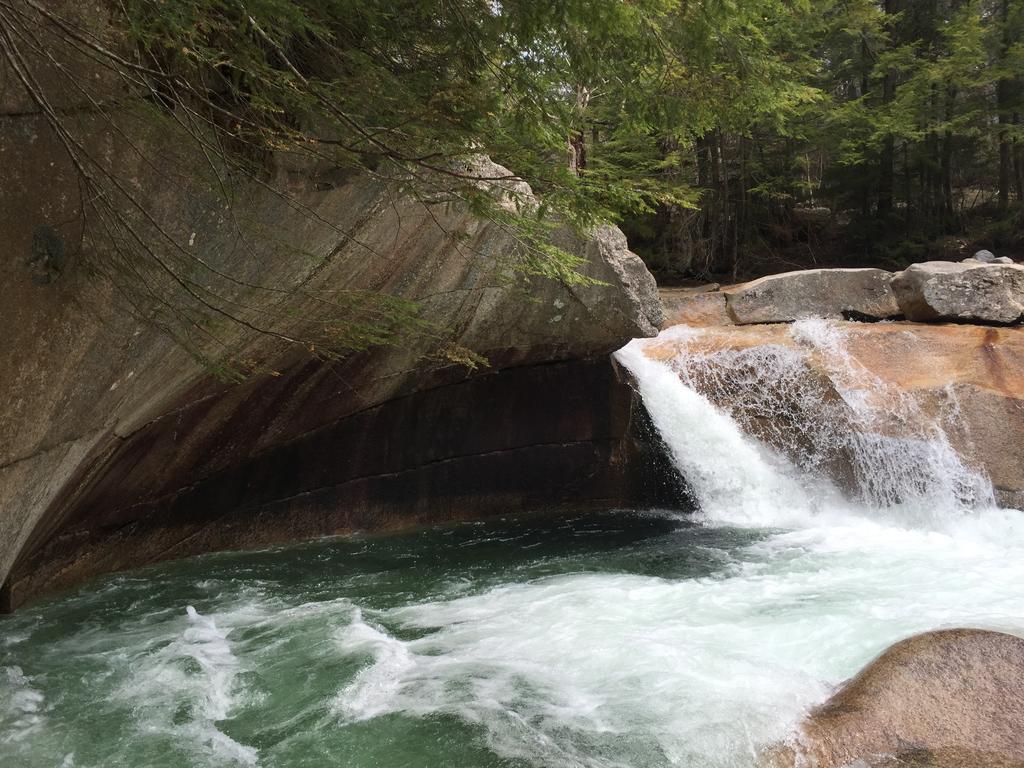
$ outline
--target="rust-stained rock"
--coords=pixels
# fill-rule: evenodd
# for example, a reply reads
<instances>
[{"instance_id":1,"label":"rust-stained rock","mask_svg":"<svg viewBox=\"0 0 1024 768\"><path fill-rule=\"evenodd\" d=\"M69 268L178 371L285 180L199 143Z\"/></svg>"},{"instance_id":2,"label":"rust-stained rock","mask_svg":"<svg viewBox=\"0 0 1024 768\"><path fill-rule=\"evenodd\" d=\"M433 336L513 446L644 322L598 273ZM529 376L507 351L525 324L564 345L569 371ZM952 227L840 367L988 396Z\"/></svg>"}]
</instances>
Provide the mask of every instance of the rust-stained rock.
<instances>
[{"instance_id":1,"label":"rust-stained rock","mask_svg":"<svg viewBox=\"0 0 1024 768\"><path fill-rule=\"evenodd\" d=\"M679 325L687 325L696 327L733 325L733 320L727 311L726 295L718 290L680 289L671 288L660 290L661 301L664 313L663 328Z\"/></svg>"},{"instance_id":2,"label":"rust-stained rock","mask_svg":"<svg viewBox=\"0 0 1024 768\"><path fill-rule=\"evenodd\" d=\"M844 402L835 385L861 387L872 397L894 398L911 395L923 418L950 417L945 426L952 444L970 465L980 467L991 479L999 501L1006 506L1024 508L1024 328L949 324L922 324L906 322L864 323L832 321L829 326L840 334L842 347L850 359L837 361L801 342L791 325L781 324L702 328L680 339L667 338L647 346L646 355L668 361L685 349L689 355L703 356L702 392L721 405L731 405L733 414L743 423L746 415L735 404L742 395L730 394L731 382L738 380L736 352L777 349L792 351L804 367L799 379L806 385L803 392L773 392L773 408L748 415L746 426L763 435L782 438L785 448L805 449L795 438L806 439L808 425L822 414L805 412L805 408L818 408L824 400L834 405L836 417L842 418ZM837 362L844 371L845 381L833 382ZM715 369L715 354L727 353L720 371ZM746 372L762 386L768 384L753 373Z\"/></svg>"},{"instance_id":3,"label":"rust-stained rock","mask_svg":"<svg viewBox=\"0 0 1024 768\"><path fill-rule=\"evenodd\" d=\"M925 633L900 642L889 648L810 715L786 745L774 749L765 762L773 768L837 768L859 764L873 768L1022 768L1024 758L1024 639L1004 633L972 629L954 629Z\"/></svg>"}]
</instances>

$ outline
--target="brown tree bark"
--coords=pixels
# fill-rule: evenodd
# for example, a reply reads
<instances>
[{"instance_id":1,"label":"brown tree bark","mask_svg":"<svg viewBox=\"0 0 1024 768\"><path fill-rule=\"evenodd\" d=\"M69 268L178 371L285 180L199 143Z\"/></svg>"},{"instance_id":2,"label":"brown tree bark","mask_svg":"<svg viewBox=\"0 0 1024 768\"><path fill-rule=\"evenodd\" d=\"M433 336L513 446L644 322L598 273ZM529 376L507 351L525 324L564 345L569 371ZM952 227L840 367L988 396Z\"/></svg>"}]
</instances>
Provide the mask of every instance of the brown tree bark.
<instances>
[{"instance_id":1,"label":"brown tree bark","mask_svg":"<svg viewBox=\"0 0 1024 768\"><path fill-rule=\"evenodd\" d=\"M893 211L895 143L893 135L889 134L884 138L880 159L877 208L879 216L886 216ZM896 88L896 82L894 74L886 71L882 83L882 101L884 105L890 104L894 99ZM883 8L886 14L891 14L897 11L895 0L885 0Z\"/></svg>"},{"instance_id":2,"label":"brown tree bark","mask_svg":"<svg viewBox=\"0 0 1024 768\"><path fill-rule=\"evenodd\" d=\"M954 138L952 130L948 127L944 131L942 147L941 170L941 205L940 212L943 229L947 229L952 224L954 213L954 208L952 186L952 170L954 151ZM954 116L955 112L956 89L949 85L946 95L945 115L947 127Z\"/></svg>"},{"instance_id":3,"label":"brown tree bark","mask_svg":"<svg viewBox=\"0 0 1024 768\"><path fill-rule=\"evenodd\" d=\"M1008 128L1012 120L1011 104L1012 81L1008 78L1001 78L996 86L999 151L999 181L998 198L999 210L1005 213L1009 206L1011 182L1011 168L1012 164L1011 145ZM1003 30L1001 57L1006 57L1010 46L1009 15L1010 0L1001 0L999 12Z\"/></svg>"}]
</instances>

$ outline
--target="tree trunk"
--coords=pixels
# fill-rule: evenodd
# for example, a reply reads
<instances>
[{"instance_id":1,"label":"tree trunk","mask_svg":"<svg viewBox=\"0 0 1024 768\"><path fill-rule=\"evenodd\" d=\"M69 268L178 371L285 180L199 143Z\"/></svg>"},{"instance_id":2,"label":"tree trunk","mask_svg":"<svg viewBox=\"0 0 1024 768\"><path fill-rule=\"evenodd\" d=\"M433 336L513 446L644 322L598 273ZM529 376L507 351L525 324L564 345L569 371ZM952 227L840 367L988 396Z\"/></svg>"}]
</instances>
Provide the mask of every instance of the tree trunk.
<instances>
[{"instance_id":1,"label":"tree trunk","mask_svg":"<svg viewBox=\"0 0 1024 768\"><path fill-rule=\"evenodd\" d=\"M946 111L945 115L947 127L944 132L941 165L941 195L942 199L941 212L941 219L944 231L948 231L952 223L954 210L952 187L952 164L954 148L954 138L952 130L949 126L954 116L956 93L956 89L952 86L948 86L946 96Z\"/></svg>"},{"instance_id":2,"label":"tree trunk","mask_svg":"<svg viewBox=\"0 0 1024 768\"><path fill-rule=\"evenodd\" d=\"M999 132L999 184L998 197L999 211L1005 213L1008 209L1010 196L1012 155L1008 127L1011 121L1011 97L1012 83L1009 78L1001 78L997 83L996 89ZM1000 20L1003 26L1001 58L1005 59L1010 46L1009 13L1009 0L1001 0L1000 11Z\"/></svg>"},{"instance_id":3,"label":"tree trunk","mask_svg":"<svg viewBox=\"0 0 1024 768\"><path fill-rule=\"evenodd\" d=\"M706 190L709 185L709 178L710 174L709 167L709 154L707 138L704 136L696 140L695 145L695 152L696 156L698 177L697 181L699 189Z\"/></svg>"},{"instance_id":4,"label":"tree trunk","mask_svg":"<svg viewBox=\"0 0 1024 768\"><path fill-rule=\"evenodd\" d=\"M711 152L711 181L714 192L712 197L713 205L711 220L712 224L711 254L713 260L717 262L724 249L725 237L725 224L723 215L725 204L723 193L723 167L721 145L721 133L719 129L715 129L711 136L710 148Z\"/></svg>"},{"instance_id":5,"label":"tree trunk","mask_svg":"<svg viewBox=\"0 0 1024 768\"><path fill-rule=\"evenodd\" d=\"M860 97L865 99L870 89L871 53L865 38L862 35L861 46L861 64L862 70L860 84ZM866 177L860 177L859 182L859 191L861 214L865 220L869 218L871 210L871 185Z\"/></svg>"},{"instance_id":6,"label":"tree trunk","mask_svg":"<svg viewBox=\"0 0 1024 768\"><path fill-rule=\"evenodd\" d=\"M1016 196L1018 201L1024 201L1024 145L1017 139L1013 144L1013 158ZM1013 116L1013 124L1019 132L1022 121L1021 113L1017 112Z\"/></svg>"},{"instance_id":7,"label":"tree trunk","mask_svg":"<svg viewBox=\"0 0 1024 768\"><path fill-rule=\"evenodd\" d=\"M902 148L904 179L905 221L905 227L909 231L912 225L913 213L912 194L913 190L912 181L912 173L909 155L909 142L904 140Z\"/></svg>"},{"instance_id":8,"label":"tree trunk","mask_svg":"<svg viewBox=\"0 0 1024 768\"><path fill-rule=\"evenodd\" d=\"M895 146L893 134L888 134L884 139L880 158L878 200L878 213L881 218L890 214L893 209L894 173ZM886 72L883 78L882 87L882 99L883 105L889 105L893 100L896 88L895 75L891 72ZM887 15L895 12L895 0L884 0L884 10Z\"/></svg>"}]
</instances>

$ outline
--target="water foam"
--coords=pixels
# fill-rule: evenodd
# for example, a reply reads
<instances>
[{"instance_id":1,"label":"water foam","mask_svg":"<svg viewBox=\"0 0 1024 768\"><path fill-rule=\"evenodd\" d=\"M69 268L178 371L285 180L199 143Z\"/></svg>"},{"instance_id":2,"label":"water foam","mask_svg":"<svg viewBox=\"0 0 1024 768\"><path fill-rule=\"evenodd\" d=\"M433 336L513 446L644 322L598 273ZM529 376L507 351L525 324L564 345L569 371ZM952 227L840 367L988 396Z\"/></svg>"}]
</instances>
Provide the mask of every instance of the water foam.
<instances>
[{"instance_id":1,"label":"water foam","mask_svg":"<svg viewBox=\"0 0 1024 768\"><path fill-rule=\"evenodd\" d=\"M823 361L832 386L841 398L844 407L840 409L819 407L815 422L832 431L821 436L821 441L841 446L852 460L860 501L876 508L894 508L911 521L937 522L933 511L940 508L946 514L994 507L995 501L990 481L981 469L969 466L952 445L949 430L963 429L959 419L959 404L952 388L947 388L942 410L938 415L928 414L914 395L888 384L869 371L848 352L844 332L833 322L809 318L793 323L791 336Z\"/></svg>"},{"instance_id":2,"label":"water foam","mask_svg":"<svg viewBox=\"0 0 1024 768\"><path fill-rule=\"evenodd\" d=\"M40 731L44 724L44 694L33 686L30 680L18 666L0 668L0 744L7 744L24 741Z\"/></svg>"},{"instance_id":3,"label":"water foam","mask_svg":"<svg viewBox=\"0 0 1024 768\"><path fill-rule=\"evenodd\" d=\"M638 765L713 768L750 768L760 747L785 737L809 708L823 700L837 684L889 644L914 632L958 623L1019 631L1024 603L1024 522L1019 514L993 511L965 520L953 533L895 528L876 521L852 519L848 524L801 528L772 535L744 549L718 577L672 580L633 574L570 574L492 588L484 593L381 611L371 633L357 625L343 652L372 650L374 661L338 694L336 710L421 717L444 712L484 728L490 748L501 756L546 768L634 766ZM387 634L385 625L422 635L410 641Z\"/></svg>"},{"instance_id":4,"label":"water foam","mask_svg":"<svg viewBox=\"0 0 1024 768\"><path fill-rule=\"evenodd\" d=\"M483 583L459 568L471 584L423 588L424 574L439 558L436 539L419 543L417 567L408 567L409 550L379 539L375 567L401 564L408 578L357 607L356 596L380 571L357 572L323 588L333 569L301 567L307 582L249 587L242 577L226 578L223 596L202 613L169 607L179 598L172 587L161 600L142 594L130 619L87 625L38 654L16 651L34 675L16 675L19 686L46 692L46 728L13 748L0 743L0 758L17 753L16 765L51 768L74 749L77 765L193 765L204 768L251 764L258 756L240 741L260 744L259 762L281 767L307 764L461 766L519 764L544 768L753 768L758 750L790 733L803 714L887 645L916 631L963 624L1019 631L1024 625L1024 514L995 509L953 519L947 531L894 526L884 518L845 517L783 531L712 530L683 526L637 544L658 556L632 559L603 548L528 572L517 566ZM83 679L75 709L61 711L65 690L45 688L61 679ZM693 571L677 569L699 546L716 548L714 563ZM91 740L92 710L103 710L108 730ZM231 741L224 731L252 734ZM284 574L290 561L271 561ZM68 650L87 646L86 659ZM623 570L608 569L610 554Z\"/></svg>"},{"instance_id":5,"label":"water foam","mask_svg":"<svg viewBox=\"0 0 1024 768\"><path fill-rule=\"evenodd\" d=\"M635 377L642 399L676 466L686 480L704 518L725 523L764 526L796 524L823 510L822 498L838 499L838 493L826 483L821 483L816 494L799 481L796 469L784 455L747 435L733 416L717 407L705 396L687 384L673 368L644 354L645 342L637 340L618 352L616 357ZM688 329L672 329L672 339L687 340Z\"/></svg>"},{"instance_id":6,"label":"water foam","mask_svg":"<svg viewBox=\"0 0 1024 768\"><path fill-rule=\"evenodd\" d=\"M402 680L416 665L415 657L405 644L365 622L361 610L357 609L352 614L351 623L337 632L337 641L346 653L369 654L372 660L339 695L333 706L334 711L353 721L367 720L389 710L394 699L398 695Z\"/></svg>"},{"instance_id":7,"label":"water foam","mask_svg":"<svg viewBox=\"0 0 1024 768\"><path fill-rule=\"evenodd\" d=\"M142 655L132 663L129 678L119 689L118 695L133 704L141 731L166 735L190 745L193 752L218 764L241 765L258 765L257 749L236 742L217 727L217 722L229 717L236 700L237 690L236 680L240 665L233 651L226 631L219 628L214 618L200 614L191 606L186 606L188 624L178 637L169 642L158 640L151 651Z\"/></svg>"}]
</instances>

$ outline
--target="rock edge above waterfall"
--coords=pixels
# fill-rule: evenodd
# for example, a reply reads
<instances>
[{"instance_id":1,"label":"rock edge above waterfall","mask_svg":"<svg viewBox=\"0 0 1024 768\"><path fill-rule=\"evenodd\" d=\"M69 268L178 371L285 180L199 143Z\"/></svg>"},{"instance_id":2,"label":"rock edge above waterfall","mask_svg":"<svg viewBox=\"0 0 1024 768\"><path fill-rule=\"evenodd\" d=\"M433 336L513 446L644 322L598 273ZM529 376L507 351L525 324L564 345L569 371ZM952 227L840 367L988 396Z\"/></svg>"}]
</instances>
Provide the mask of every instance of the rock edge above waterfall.
<instances>
[{"instance_id":1,"label":"rock edge above waterfall","mask_svg":"<svg viewBox=\"0 0 1024 768\"><path fill-rule=\"evenodd\" d=\"M917 322L959 322L977 324L1012 325L1024 322L1024 266L968 259L962 262L924 262L895 273L879 269L817 269L796 271L767 276L747 283L712 290L692 289L666 289L662 293L666 327L679 324L703 326L785 323L808 317L875 321L891 319L905 319Z\"/></svg>"}]
</instances>

